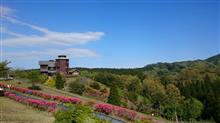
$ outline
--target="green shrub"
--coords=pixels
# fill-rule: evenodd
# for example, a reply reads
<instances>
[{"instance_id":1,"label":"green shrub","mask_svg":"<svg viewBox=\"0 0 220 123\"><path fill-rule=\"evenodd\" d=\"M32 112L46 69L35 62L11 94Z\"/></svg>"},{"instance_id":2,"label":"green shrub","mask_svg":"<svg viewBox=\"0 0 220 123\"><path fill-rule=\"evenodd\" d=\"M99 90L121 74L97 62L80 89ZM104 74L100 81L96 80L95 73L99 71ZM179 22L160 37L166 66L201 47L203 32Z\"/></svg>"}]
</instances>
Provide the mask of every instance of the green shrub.
<instances>
[{"instance_id":1,"label":"green shrub","mask_svg":"<svg viewBox=\"0 0 220 123\"><path fill-rule=\"evenodd\" d=\"M75 109L75 107L71 106L69 106L69 110L66 111L60 110L57 111L54 116L55 116L55 122L53 123L72 123L73 120L72 115L74 113Z\"/></svg>"},{"instance_id":2,"label":"green shrub","mask_svg":"<svg viewBox=\"0 0 220 123\"><path fill-rule=\"evenodd\" d=\"M39 76L40 82L40 83L44 83L48 80L48 76L44 74L42 74Z\"/></svg>"},{"instance_id":3,"label":"green shrub","mask_svg":"<svg viewBox=\"0 0 220 123\"><path fill-rule=\"evenodd\" d=\"M58 89L62 89L64 87L64 83L65 83L64 79L61 74L58 73L55 78L55 87Z\"/></svg>"},{"instance_id":4,"label":"green shrub","mask_svg":"<svg viewBox=\"0 0 220 123\"><path fill-rule=\"evenodd\" d=\"M99 119L95 117L94 118L93 111L90 107L86 106L79 105L75 106L74 106L70 104L67 105L68 109L66 110L58 110L55 114L55 122L53 123L110 123L103 120Z\"/></svg>"},{"instance_id":5,"label":"green shrub","mask_svg":"<svg viewBox=\"0 0 220 123\"><path fill-rule=\"evenodd\" d=\"M135 123L151 123L148 121L135 121Z\"/></svg>"},{"instance_id":6,"label":"green shrub","mask_svg":"<svg viewBox=\"0 0 220 123\"><path fill-rule=\"evenodd\" d=\"M95 82L94 82L89 86L97 90L99 90L101 88L99 83Z\"/></svg>"},{"instance_id":7,"label":"green shrub","mask_svg":"<svg viewBox=\"0 0 220 123\"><path fill-rule=\"evenodd\" d=\"M39 71L31 71L27 73L27 78L32 84L32 88L35 89L36 88L37 90L37 87L33 87L37 85L35 84L40 82L40 75Z\"/></svg>"},{"instance_id":8,"label":"green shrub","mask_svg":"<svg viewBox=\"0 0 220 123\"><path fill-rule=\"evenodd\" d=\"M41 90L40 86L37 86L36 85L28 87L28 89L37 90Z\"/></svg>"},{"instance_id":9,"label":"green shrub","mask_svg":"<svg viewBox=\"0 0 220 123\"><path fill-rule=\"evenodd\" d=\"M184 103L184 113L183 118L186 120L190 120L198 118L201 114L204 108L203 104L198 100L194 98L191 98L187 99Z\"/></svg>"},{"instance_id":10,"label":"green shrub","mask_svg":"<svg viewBox=\"0 0 220 123\"><path fill-rule=\"evenodd\" d=\"M108 103L114 104L115 105L119 105L120 107L121 103L121 99L120 101L121 96L117 87L112 87L110 90L110 94L108 98Z\"/></svg>"},{"instance_id":11,"label":"green shrub","mask_svg":"<svg viewBox=\"0 0 220 123\"><path fill-rule=\"evenodd\" d=\"M83 93L86 89L85 85L80 83L81 82L72 82L72 84L71 82L69 86L70 92L75 93L82 95Z\"/></svg>"}]
</instances>

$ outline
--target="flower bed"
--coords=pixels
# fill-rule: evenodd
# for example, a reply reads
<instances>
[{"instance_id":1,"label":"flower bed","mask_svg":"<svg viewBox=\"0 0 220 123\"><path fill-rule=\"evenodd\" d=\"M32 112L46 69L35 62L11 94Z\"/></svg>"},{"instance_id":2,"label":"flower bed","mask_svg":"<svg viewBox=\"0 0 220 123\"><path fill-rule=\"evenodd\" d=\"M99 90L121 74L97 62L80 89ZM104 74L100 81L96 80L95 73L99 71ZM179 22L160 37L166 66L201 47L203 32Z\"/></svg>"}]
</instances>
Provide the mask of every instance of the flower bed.
<instances>
[{"instance_id":1,"label":"flower bed","mask_svg":"<svg viewBox=\"0 0 220 123\"><path fill-rule=\"evenodd\" d=\"M95 104L95 106L94 106L96 111L107 114L111 114L116 116L125 118L125 119L133 121L138 120L144 122L153 122L152 120L154 119L147 117L145 117L141 116L143 117L138 116L136 111L133 111L122 107L109 104L103 103L99 103L101 104Z\"/></svg>"},{"instance_id":2,"label":"flower bed","mask_svg":"<svg viewBox=\"0 0 220 123\"><path fill-rule=\"evenodd\" d=\"M0 87L8 88L9 89L23 93L32 95L40 97L47 100L55 100L60 102L67 103L80 104L81 102L82 101L78 98L69 97L59 96L52 95L40 92L40 91L33 90L25 88L12 86L8 87L7 84L1 83L0 82Z\"/></svg>"},{"instance_id":3,"label":"flower bed","mask_svg":"<svg viewBox=\"0 0 220 123\"><path fill-rule=\"evenodd\" d=\"M17 95L15 93L9 92L5 92L4 94L5 96L18 102L32 106L41 110L49 111L50 112L54 112L56 108L57 104L56 102L50 102L41 100L35 99L30 98Z\"/></svg>"},{"instance_id":4,"label":"flower bed","mask_svg":"<svg viewBox=\"0 0 220 123\"><path fill-rule=\"evenodd\" d=\"M95 104L95 109L100 112L107 114L111 114L113 111L114 107L112 105L108 104Z\"/></svg>"},{"instance_id":5,"label":"flower bed","mask_svg":"<svg viewBox=\"0 0 220 123\"><path fill-rule=\"evenodd\" d=\"M110 104L100 103L102 104L97 104L95 105L95 109L100 112L107 114L113 114L120 117L123 117L129 120L133 120L134 121L136 119L137 115L138 114L134 111L132 111L128 109L117 106L115 106Z\"/></svg>"},{"instance_id":6,"label":"flower bed","mask_svg":"<svg viewBox=\"0 0 220 123\"><path fill-rule=\"evenodd\" d=\"M114 115L118 117L122 117L128 120L132 120L133 121L138 120L143 121L152 122L152 118L146 117L142 117L138 116L136 111L133 111L122 107L109 104L105 103L101 103L97 104L93 103L92 105L95 109L97 111L102 113ZM68 97L52 95L40 92L41 91L32 90L25 88L12 86L8 87L8 85L0 82L0 87L8 88L9 89L23 93L32 95L40 97L47 100L51 100L58 101L64 103L70 103L77 104L81 104L81 100L78 98ZM28 99L28 100L21 98L23 97L16 96L16 95L12 93L6 92L5 96L7 96L19 102L31 105L37 108L44 110L51 110L51 111L55 110L56 105L55 102L48 102L40 100Z\"/></svg>"}]
</instances>

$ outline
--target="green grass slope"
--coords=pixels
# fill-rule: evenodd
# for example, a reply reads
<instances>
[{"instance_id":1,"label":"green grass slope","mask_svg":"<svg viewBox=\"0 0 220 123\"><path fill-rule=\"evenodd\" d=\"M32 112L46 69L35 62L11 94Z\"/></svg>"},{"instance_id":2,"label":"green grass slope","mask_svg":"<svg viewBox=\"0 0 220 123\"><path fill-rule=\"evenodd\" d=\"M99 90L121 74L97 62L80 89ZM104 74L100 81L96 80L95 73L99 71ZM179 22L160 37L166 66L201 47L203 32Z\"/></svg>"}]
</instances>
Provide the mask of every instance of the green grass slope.
<instances>
[{"instance_id":1,"label":"green grass slope","mask_svg":"<svg viewBox=\"0 0 220 123\"><path fill-rule=\"evenodd\" d=\"M10 99L4 97L0 97L0 123L53 123L54 119L54 117L47 113L42 111L39 111L30 107L24 105L16 102Z\"/></svg>"}]
</instances>

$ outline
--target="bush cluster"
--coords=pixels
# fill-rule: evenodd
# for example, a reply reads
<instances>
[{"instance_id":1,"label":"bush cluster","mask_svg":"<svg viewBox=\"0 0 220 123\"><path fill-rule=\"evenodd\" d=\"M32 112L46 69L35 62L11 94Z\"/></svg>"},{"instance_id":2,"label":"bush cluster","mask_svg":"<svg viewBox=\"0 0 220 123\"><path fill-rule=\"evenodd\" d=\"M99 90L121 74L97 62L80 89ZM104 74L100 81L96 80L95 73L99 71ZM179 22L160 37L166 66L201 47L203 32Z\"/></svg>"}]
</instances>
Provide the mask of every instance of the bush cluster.
<instances>
[{"instance_id":1,"label":"bush cluster","mask_svg":"<svg viewBox=\"0 0 220 123\"><path fill-rule=\"evenodd\" d=\"M97 90L99 90L101 88L99 83L95 82L91 83L93 84L90 84L91 87Z\"/></svg>"},{"instance_id":2,"label":"bush cluster","mask_svg":"<svg viewBox=\"0 0 220 123\"><path fill-rule=\"evenodd\" d=\"M79 105L77 106L72 105L68 104L66 105L68 109L66 110L58 110L55 114L55 123L111 123L106 121L96 118L93 114L93 110L90 107L86 106Z\"/></svg>"},{"instance_id":3,"label":"bush cluster","mask_svg":"<svg viewBox=\"0 0 220 123\"><path fill-rule=\"evenodd\" d=\"M69 88L70 92L79 94L80 95L84 94L83 93L86 89L85 85L80 83L81 82L72 82L71 84L70 82Z\"/></svg>"}]
</instances>

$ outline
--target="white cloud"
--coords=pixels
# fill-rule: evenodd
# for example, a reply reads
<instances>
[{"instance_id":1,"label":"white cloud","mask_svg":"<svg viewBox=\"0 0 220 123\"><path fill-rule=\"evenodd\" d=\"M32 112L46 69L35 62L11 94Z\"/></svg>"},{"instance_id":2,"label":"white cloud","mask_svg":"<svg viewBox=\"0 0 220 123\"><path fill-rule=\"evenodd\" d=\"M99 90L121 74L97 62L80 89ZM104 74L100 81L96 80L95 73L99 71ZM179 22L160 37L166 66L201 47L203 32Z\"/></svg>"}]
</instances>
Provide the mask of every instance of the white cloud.
<instances>
[{"instance_id":1,"label":"white cloud","mask_svg":"<svg viewBox=\"0 0 220 123\"><path fill-rule=\"evenodd\" d=\"M32 29L45 33L50 33L50 31L48 29L41 27L35 25L20 21L20 20L14 18L9 15L2 15L2 19L3 19L14 24L18 24L24 26L26 26Z\"/></svg>"},{"instance_id":2,"label":"white cloud","mask_svg":"<svg viewBox=\"0 0 220 123\"><path fill-rule=\"evenodd\" d=\"M3 45L6 46L29 46L33 45L35 46L39 44L40 45L48 45L46 46L55 45L64 45L69 46L79 44L84 44L92 41L96 41L100 39L104 34L103 32L86 32L82 33L72 32L57 32L48 30L48 29L22 22L18 20L10 18L9 20L8 18L6 19L13 23L22 25L30 27L32 29L39 31L43 33L43 35L24 35L9 31L5 31L5 33L17 37L12 37L5 39L3 39Z\"/></svg>"},{"instance_id":3,"label":"white cloud","mask_svg":"<svg viewBox=\"0 0 220 123\"><path fill-rule=\"evenodd\" d=\"M33 45L35 46L39 44L40 45L44 45L48 46L55 45L62 45L69 46L79 44L84 44L92 41L96 41L100 39L104 34L104 32L86 32L82 33L76 32L58 32L50 30L46 28L35 25L21 21L15 18L12 14L14 10L7 7L5 7L1 6L2 11L1 14L1 18L13 24L19 25L23 26L28 27L33 30L39 31L40 32L44 34L40 35L35 35L37 34L27 35L21 34L14 32L6 30L6 31L0 33L5 33L9 35L14 36L9 38L3 39L3 45L6 46L29 46Z\"/></svg>"},{"instance_id":4,"label":"white cloud","mask_svg":"<svg viewBox=\"0 0 220 123\"><path fill-rule=\"evenodd\" d=\"M27 52L3 52L3 54L2 54L4 58L11 60L13 59L13 60L17 59L15 60L20 59L28 59L37 58L42 55L42 52L34 51L31 51Z\"/></svg>"},{"instance_id":5,"label":"white cloud","mask_svg":"<svg viewBox=\"0 0 220 123\"><path fill-rule=\"evenodd\" d=\"M54 49L50 49L46 50L47 53L46 54L50 55L54 55L56 56L61 54L65 54L71 57L78 57L76 58L83 57L95 57L99 56L98 54L92 51L87 49L77 48L68 48L70 49L60 50Z\"/></svg>"},{"instance_id":6,"label":"white cloud","mask_svg":"<svg viewBox=\"0 0 220 123\"><path fill-rule=\"evenodd\" d=\"M0 13L1 17L4 16L15 16L13 15L15 10L5 6L1 6L0 4Z\"/></svg>"},{"instance_id":7,"label":"white cloud","mask_svg":"<svg viewBox=\"0 0 220 123\"><path fill-rule=\"evenodd\" d=\"M4 46L29 46L44 45L48 46L59 45L69 46L79 44L84 44L88 42L99 40L103 34L102 32L95 32L77 33L63 33L55 32L44 35L43 36L33 35L28 36L12 32L5 32L8 34L16 37L4 39L2 40Z\"/></svg>"},{"instance_id":8,"label":"white cloud","mask_svg":"<svg viewBox=\"0 0 220 123\"><path fill-rule=\"evenodd\" d=\"M100 56L96 53L92 51L87 49L77 48L70 48L68 49L62 50L52 49L48 49L44 51L35 51L23 52L25 51L21 52L11 52L3 53L3 55L5 58L12 59L25 59L40 58L46 56L52 56L54 57L58 55L63 54L67 55L69 57L81 58L86 57L96 57Z\"/></svg>"},{"instance_id":9,"label":"white cloud","mask_svg":"<svg viewBox=\"0 0 220 123\"><path fill-rule=\"evenodd\" d=\"M0 33L4 33L6 29L4 27L0 26Z\"/></svg>"},{"instance_id":10,"label":"white cloud","mask_svg":"<svg viewBox=\"0 0 220 123\"><path fill-rule=\"evenodd\" d=\"M104 32L63 32L53 31L43 27L28 23L27 23L16 18L14 14L15 10L7 7L1 6L0 5L1 13L1 18L4 22L8 22L12 24L13 25L18 25L22 27L27 27L32 30L36 31L41 32L41 34L37 33L34 33L30 35L14 32L9 30L4 27L0 27L1 31L0 32L1 33L9 35L7 37L2 39L3 46L7 46L6 48L13 46L16 47L24 48L32 46L36 49L40 49L38 50L33 51L27 50L28 51L7 52L3 52L3 57L10 60L25 59L40 59L43 57L51 56L55 57L60 54L64 54L68 56L69 57L74 57L78 58L83 57L95 57L99 56L97 53L88 49L78 48L69 48L75 45L81 44L79 45L85 44L89 42L100 40L101 38L104 34ZM54 49L54 46L60 46L58 45L62 45L64 49L63 50L59 49ZM41 46L43 45L44 47Z\"/></svg>"}]
</instances>

